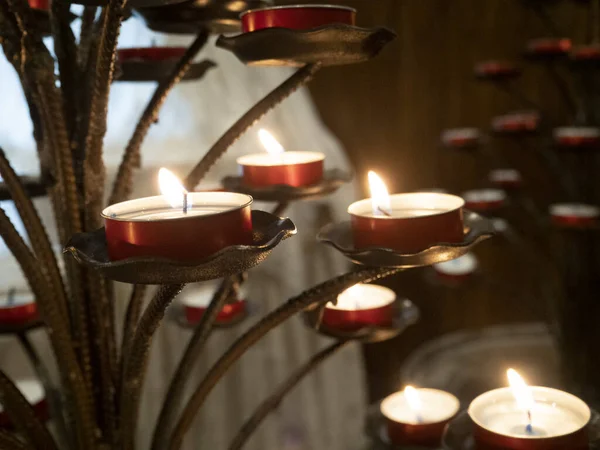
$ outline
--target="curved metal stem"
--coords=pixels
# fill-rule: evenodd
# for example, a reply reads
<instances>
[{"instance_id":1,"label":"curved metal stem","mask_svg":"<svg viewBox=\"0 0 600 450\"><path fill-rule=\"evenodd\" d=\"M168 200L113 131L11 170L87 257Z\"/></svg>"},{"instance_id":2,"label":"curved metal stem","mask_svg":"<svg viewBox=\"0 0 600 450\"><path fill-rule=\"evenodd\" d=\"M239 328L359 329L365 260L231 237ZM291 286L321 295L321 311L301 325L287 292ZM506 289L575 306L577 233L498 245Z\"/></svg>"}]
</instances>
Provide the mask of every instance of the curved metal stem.
<instances>
[{"instance_id":1,"label":"curved metal stem","mask_svg":"<svg viewBox=\"0 0 600 450\"><path fill-rule=\"evenodd\" d=\"M289 206L289 202L282 202L278 204L277 204L275 208L273 209L272 214L276 216L281 216L284 212Z\"/></svg>"},{"instance_id":2,"label":"curved metal stem","mask_svg":"<svg viewBox=\"0 0 600 450\"><path fill-rule=\"evenodd\" d=\"M125 360L125 367L120 395L120 414L121 418L119 440L121 444L116 447L126 450L133 450L135 446L135 436L137 425L139 403L145 375L150 347L154 333L160 324L167 308L183 288L184 284L175 284L161 286L141 317L131 344L131 349Z\"/></svg>"},{"instance_id":3,"label":"curved metal stem","mask_svg":"<svg viewBox=\"0 0 600 450\"><path fill-rule=\"evenodd\" d=\"M334 354L348 343L353 341L339 341L327 347L315 355L308 361L298 369L283 383L263 402L258 407L253 414L244 424L229 446L229 450L240 450L267 416L276 408L277 408L285 396L307 375L317 368L321 363Z\"/></svg>"},{"instance_id":4,"label":"curved metal stem","mask_svg":"<svg viewBox=\"0 0 600 450\"><path fill-rule=\"evenodd\" d=\"M69 433L66 424L65 418L63 414L62 399L60 393L52 383L49 371L43 362L39 357L34 347L24 332L18 332L17 337L22 347L29 359L35 371L38 378L42 384L48 401L51 416L55 422L59 437L62 442L67 443L70 448L75 448L74 443L73 435Z\"/></svg>"},{"instance_id":5,"label":"curved metal stem","mask_svg":"<svg viewBox=\"0 0 600 450\"><path fill-rule=\"evenodd\" d=\"M356 271L339 276L316 286L289 300L266 316L233 343L223 355L212 367L197 387L184 409L171 437L168 450L178 450L196 414L208 395L231 366L253 345L273 329L297 313L315 304L326 303L347 288L359 282L369 282L395 274L401 270L396 268L363 268Z\"/></svg>"},{"instance_id":6,"label":"curved metal stem","mask_svg":"<svg viewBox=\"0 0 600 450\"><path fill-rule=\"evenodd\" d=\"M211 334L215 320L222 309L232 290L234 283L234 277L229 277L223 280L213 297L209 305L195 329L169 386L154 432L151 449L156 450L164 447L176 414L182 402L185 386L196 362Z\"/></svg>"},{"instance_id":7,"label":"curved metal stem","mask_svg":"<svg viewBox=\"0 0 600 450\"><path fill-rule=\"evenodd\" d=\"M159 111L171 90L180 82L190 68L195 57L207 42L209 34L206 30L201 30L196 38L179 61L169 76L159 83L154 93L144 111L126 148L114 183L112 192L109 198L109 204L114 204L126 200L131 193L132 174L134 167L139 167L140 151L143 142L152 124L156 122ZM202 63L207 71L216 64L208 60Z\"/></svg>"},{"instance_id":8,"label":"curved metal stem","mask_svg":"<svg viewBox=\"0 0 600 450\"><path fill-rule=\"evenodd\" d=\"M187 176L184 183L188 190L193 190L216 161L230 148L233 143L237 141L244 132L269 111L293 93L300 87L312 79L317 71L321 68L321 63L309 64L300 69L256 104L248 111L233 125L220 138L203 157Z\"/></svg>"}]
</instances>

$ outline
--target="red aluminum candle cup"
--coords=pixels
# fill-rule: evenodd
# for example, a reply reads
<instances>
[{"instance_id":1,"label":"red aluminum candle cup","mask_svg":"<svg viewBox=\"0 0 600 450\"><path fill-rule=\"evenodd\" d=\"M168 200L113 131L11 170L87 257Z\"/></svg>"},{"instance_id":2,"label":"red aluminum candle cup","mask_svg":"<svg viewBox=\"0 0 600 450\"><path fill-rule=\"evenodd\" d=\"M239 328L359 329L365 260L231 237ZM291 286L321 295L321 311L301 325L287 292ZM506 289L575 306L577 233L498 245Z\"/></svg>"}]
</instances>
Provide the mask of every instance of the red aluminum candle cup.
<instances>
[{"instance_id":1,"label":"red aluminum candle cup","mask_svg":"<svg viewBox=\"0 0 600 450\"><path fill-rule=\"evenodd\" d=\"M288 5L249 10L241 14L242 26L243 32L253 32L261 29L279 27L300 30L309 29L336 23L351 25L355 25L356 19L356 10L353 8L334 5Z\"/></svg>"},{"instance_id":2,"label":"red aluminum candle cup","mask_svg":"<svg viewBox=\"0 0 600 450\"><path fill-rule=\"evenodd\" d=\"M518 76L521 71L515 64L507 61L500 61L493 60L489 61L486 61L479 63L475 66L475 75L480 78L490 78L497 79L512 78Z\"/></svg>"},{"instance_id":3,"label":"red aluminum candle cup","mask_svg":"<svg viewBox=\"0 0 600 450\"><path fill-rule=\"evenodd\" d=\"M507 189L511 190L520 188L522 184L522 179L521 175L519 171L515 169L494 169L489 174L489 181L498 187L503 189Z\"/></svg>"},{"instance_id":4,"label":"red aluminum candle cup","mask_svg":"<svg viewBox=\"0 0 600 450\"><path fill-rule=\"evenodd\" d=\"M242 299L243 300L237 300L231 303L225 304L217 316L216 321L221 323L230 321L236 318L246 310L246 301ZM202 318L206 310L207 306L194 306L186 302L185 307L185 314L187 322L192 325L198 323Z\"/></svg>"},{"instance_id":5,"label":"red aluminum candle cup","mask_svg":"<svg viewBox=\"0 0 600 450\"><path fill-rule=\"evenodd\" d=\"M117 50L117 57L120 62L143 61L149 61L156 62L160 61L179 60L186 52L186 47L140 47L138 48L123 48Z\"/></svg>"},{"instance_id":6,"label":"red aluminum candle cup","mask_svg":"<svg viewBox=\"0 0 600 450\"><path fill-rule=\"evenodd\" d=\"M188 212L183 214L183 196L180 206L172 207L165 196L148 197L124 202L109 206L103 212L109 257L114 261L133 257L159 257L184 261L196 261L209 256L224 248L234 245L243 245L252 243L251 197L247 195L227 192L196 192L187 194Z\"/></svg>"},{"instance_id":7,"label":"red aluminum candle cup","mask_svg":"<svg viewBox=\"0 0 600 450\"><path fill-rule=\"evenodd\" d=\"M447 130L442 133L442 141L445 146L449 147L460 148L475 147L480 143L481 137L480 131L476 128L458 128L456 129L451 129Z\"/></svg>"},{"instance_id":8,"label":"red aluminum candle cup","mask_svg":"<svg viewBox=\"0 0 600 450\"><path fill-rule=\"evenodd\" d=\"M7 292L0 299L0 324L15 324L26 323L39 318L39 315L34 296L29 292L17 292Z\"/></svg>"},{"instance_id":9,"label":"red aluminum candle cup","mask_svg":"<svg viewBox=\"0 0 600 450\"><path fill-rule=\"evenodd\" d=\"M600 208L594 205L574 203L552 204L549 209L552 221L556 225L567 227L582 228L593 226L598 224L598 220L600 217Z\"/></svg>"},{"instance_id":10,"label":"red aluminum candle cup","mask_svg":"<svg viewBox=\"0 0 600 450\"><path fill-rule=\"evenodd\" d=\"M530 387L535 403L531 411L532 421L532 430L528 432L526 428L528 421L526 412L521 410L518 406L511 388L502 388L486 392L475 399L469 407L468 413L474 423L475 449L480 450L583 450L589 449L588 426L591 415L589 407L580 399L563 391L544 387Z\"/></svg>"},{"instance_id":11,"label":"red aluminum candle cup","mask_svg":"<svg viewBox=\"0 0 600 450\"><path fill-rule=\"evenodd\" d=\"M30 0L28 1L30 8L35 9L42 10L46 10L46 11L50 9L50 4L49 0Z\"/></svg>"},{"instance_id":12,"label":"red aluminum candle cup","mask_svg":"<svg viewBox=\"0 0 600 450\"><path fill-rule=\"evenodd\" d=\"M382 402L380 408L386 422L388 436L392 444L410 446L419 446L436 448L440 446L444 430L449 421L456 415L460 407L460 402L454 395L437 389L417 389L420 401L421 408L418 413L410 407L403 391L397 392L385 398Z\"/></svg>"},{"instance_id":13,"label":"red aluminum candle cup","mask_svg":"<svg viewBox=\"0 0 600 450\"><path fill-rule=\"evenodd\" d=\"M33 409L37 418L44 422L46 422L49 418L49 412L44 390L42 385L38 380L32 379L23 379L21 380L17 380L15 384ZM0 404L0 428L11 430L15 428L8 415L5 411L3 405Z\"/></svg>"},{"instance_id":14,"label":"red aluminum candle cup","mask_svg":"<svg viewBox=\"0 0 600 450\"><path fill-rule=\"evenodd\" d=\"M531 132L538 129L540 118L538 113L525 111L526 112L519 112L498 116L492 119L492 128L495 132L502 133L510 133Z\"/></svg>"},{"instance_id":15,"label":"red aluminum candle cup","mask_svg":"<svg viewBox=\"0 0 600 450\"><path fill-rule=\"evenodd\" d=\"M474 274L478 267L478 262L476 257L473 253L468 253L456 259L440 263L434 264L433 267L439 278L454 282L461 282L467 280Z\"/></svg>"},{"instance_id":16,"label":"red aluminum candle cup","mask_svg":"<svg viewBox=\"0 0 600 450\"><path fill-rule=\"evenodd\" d=\"M574 61L579 62L594 62L600 60L600 45L594 44L589 45L579 46L573 49L571 53L571 57Z\"/></svg>"},{"instance_id":17,"label":"red aluminum candle cup","mask_svg":"<svg viewBox=\"0 0 600 450\"><path fill-rule=\"evenodd\" d=\"M322 324L329 328L347 331L355 331L368 326L383 327L392 327L395 312L394 303L396 299L395 291L382 286L369 284L357 284L343 291L337 298L337 304L328 303L323 313Z\"/></svg>"},{"instance_id":18,"label":"red aluminum candle cup","mask_svg":"<svg viewBox=\"0 0 600 450\"><path fill-rule=\"evenodd\" d=\"M431 193L413 193L390 195L391 209L389 217L373 211L373 203L371 199L362 200L351 204L348 210L351 217L351 223L354 245L357 249L374 248L387 248L405 254L417 253L434 245L442 243L457 243L462 242L464 237L463 222L463 211L464 201L459 197L449 194Z\"/></svg>"},{"instance_id":19,"label":"red aluminum candle cup","mask_svg":"<svg viewBox=\"0 0 600 450\"><path fill-rule=\"evenodd\" d=\"M497 189L478 189L468 191L462 194L462 196L465 201L465 208L480 212L488 212L497 210L504 206L506 199L506 194L503 190Z\"/></svg>"},{"instance_id":20,"label":"red aluminum candle cup","mask_svg":"<svg viewBox=\"0 0 600 450\"><path fill-rule=\"evenodd\" d=\"M573 126L575 127L562 127L555 129L553 133L555 142L562 147L589 147L598 146L600 143L600 128L594 127Z\"/></svg>"},{"instance_id":21,"label":"red aluminum candle cup","mask_svg":"<svg viewBox=\"0 0 600 450\"><path fill-rule=\"evenodd\" d=\"M527 45L527 52L534 55L541 56L555 56L568 54L572 47L572 43L570 39L566 38L540 38L531 40Z\"/></svg>"},{"instance_id":22,"label":"red aluminum candle cup","mask_svg":"<svg viewBox=\"0 0 600 450\"><path fill-rule=\"evenodd\" d=\"M323 176L325 154L314 152L301 152L287 151L279 154L262 153L246 155L236 159L242 170L243 183L248 186L257 187L263 187L277 185L286 185L296 187L309 186L319 183Z\"/></svg>"}]
</instances>

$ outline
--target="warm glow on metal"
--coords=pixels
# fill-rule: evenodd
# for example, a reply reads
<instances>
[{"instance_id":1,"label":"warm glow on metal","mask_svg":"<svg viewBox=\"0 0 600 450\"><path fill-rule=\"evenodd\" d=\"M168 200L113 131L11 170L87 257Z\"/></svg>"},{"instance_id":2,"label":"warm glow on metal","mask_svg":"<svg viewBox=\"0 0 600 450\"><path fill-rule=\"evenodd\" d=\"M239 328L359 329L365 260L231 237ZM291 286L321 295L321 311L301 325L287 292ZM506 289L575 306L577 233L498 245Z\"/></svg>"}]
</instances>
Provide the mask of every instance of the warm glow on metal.
<instances>
[{"instance_id":1,"label":"warm glow on metal","mask_svg":"<svg viewBox=\"0 0 600 450\"><path fill-rule=\"evenodd\" d=\"M184 197L186 197L187 191L183 186L181 182L172 172L165 168L161 168L158 175L161 194L165 196L170 205L174 208L179 208L183 206ZM188 207L190 206L188 201Z\"/></svg>"},{"instance_id":2,"label":"warm glow on metal","mask_svg":"<svg viewBox=\"0 0 600 450\"><path fill-rule=\"evenodd\" d=\"M271 133L264 129L260 129L258 133L259 139L265 148L268 153L273 155L278 154L285 152L284 148Z\"/></svg>"},{"instance_id":3,"label":"warm glow on metal","mask_svg":"<svg viewBox=\"0 0 600 450\"><path fill-rule=\"evenodd\" d=\"M412 411L417 414L421 412L422 408L422 403L417 390L411 385L405 387L404 391L404 395L408 404Z\"/></svg>"},{"instance_id":4,"label":"warm glow on metal","mask_svg":"<svg viewBox=\"0 0 600 450\"><path fill-rule=\"evenodd\" d=\"M507 375L509 383L516 401L519 408L525 411L531 411L535 403L532 392L530 388L525 381L514 369L511 368L507 370Z\"/></svg>"},{"instance_id":5,"label":"warm glow on metal","mask_svg":"<svg viewBox=\"0 0 600 450\"><path fill-rule=\"evenodd\" d=\"M373 215L386 215L391 213L391 203L389 194L386 186L382 179L373 171L368 171L368 178L371 195Z\"/></svg>"}]
</instances>

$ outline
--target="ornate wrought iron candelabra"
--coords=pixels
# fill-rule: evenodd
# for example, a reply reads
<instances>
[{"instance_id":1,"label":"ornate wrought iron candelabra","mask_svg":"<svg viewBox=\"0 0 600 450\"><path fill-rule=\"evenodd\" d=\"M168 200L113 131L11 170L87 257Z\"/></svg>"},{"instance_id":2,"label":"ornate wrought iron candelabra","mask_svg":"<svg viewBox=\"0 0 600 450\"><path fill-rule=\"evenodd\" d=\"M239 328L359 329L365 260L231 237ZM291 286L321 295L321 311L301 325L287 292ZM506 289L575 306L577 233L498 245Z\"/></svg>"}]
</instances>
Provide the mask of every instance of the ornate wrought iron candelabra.
<instances>
[{"instance_id":1,"label":"ornate wrought iron candelabra","mask_svg":"<svg viewBox=\"0 0 600 450\"><path fill-rule=\"evenodd\" d=\"M358 282L370 282L405 269L455 258L492 233L488 220L468 212L464 242L437 245L412 255L385 249L354 249L346 224L331 225L319 236L361 267L307 290L270 312L228 348L193 390L190 400L183 402L183 391L193 366L207 341L219 312L244 279L244 272L262 262L280 241L296 233L292 221L278 217L290 202L329 194L348 178L337 171L327 172L320 183L306 187L275 186L251 189L233 177L224 181L229 190L251 193L255 199L278 202L273 212L252 211L252 241L226 247L205 258L177 260L150 255L111 260L101 217L106 190L102 152L110 84L121 79L159 82L126 148L116 179L109 194L109 205L130 198L133 172L139 166L142 143L168 93L179 81L198 79L215 64L209 61L193 62L212 33L239 28L239 12L262 4L260 0L234 1L170 1L82 0L81 34L75 37L69 23L74 19L68 1L54 0L51 6L19 0L1 0L0 5L0 37L5 54L17 72L29 106L45 189L52 205L61 243L66 245L64 272L60 268L49 238L31 200L27 183L16 174L4 154L0 152L0 169L5 188L16 205L28 235L28 243L20 236L6 214L0 210L0 234L20 265L35 296L41 319L1 331L18 334L35 363L46 389L57 433L51 434L11 380L0 371L0 398L14 430L0 430L0 447L7 449L134 449L139 405L152 338L169 306L185 284L223 278L222 283L195 329L172 381L153 434L152 449L178 449L198 410L223 375L253 344L296 313L305 312L308 325L339 341L316 355L286 381L255 412L233 440L230 449L241 448L253 431L294 385L314 367L351 340L375 342L395 336L410 322L401 313L390 327L366 327L354 332L338 332L320 327L322 308L342 291ZM395 35L385 28L368 29L337 23L309 29L268 28L217 39L217 46L230 51L245 63L301 66L299 70L255 105L224 133L185 178L185 185L191 192L215 162L258 119L308 81L324 66L361 62L374 57ZM132 8L153 30L198 35L179 59L160 62L116 57L120 23L131 15ZM55 387L28 342L26 331L35 326L46 326L61 381ZM115 337L113 280L134 284L124 323L122 344ZM150 303L144 308L143 298L147 285L160 285ZM51 33L54 58L41 38Z\"/></svg>"}]
</instances>

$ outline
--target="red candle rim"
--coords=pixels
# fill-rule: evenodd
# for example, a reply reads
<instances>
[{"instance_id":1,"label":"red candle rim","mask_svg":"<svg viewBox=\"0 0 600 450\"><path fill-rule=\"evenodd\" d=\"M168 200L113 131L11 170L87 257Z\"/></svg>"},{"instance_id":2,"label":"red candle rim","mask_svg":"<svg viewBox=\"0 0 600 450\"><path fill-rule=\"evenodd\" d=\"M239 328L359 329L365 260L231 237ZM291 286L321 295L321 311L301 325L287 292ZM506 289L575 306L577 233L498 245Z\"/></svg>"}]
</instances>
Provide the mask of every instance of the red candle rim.
<instances>
[{"instance_id":1,"label":"red candle rim","mask_svg":"<svg viewBox=\"0 0 600 450\"><path fill-rule=\"evenodd\" d=\"M240 14L240 18L242 18L246 15L262 11L278 10L287 9L331 9L344 10L352 12L357 12L357 9L347 6L340 5L322 4L304 4L306 5L299 4L294 5L283 5L260 8L251 9L245 11Z\"/></svg>"},{"instance_id":2,"label":"red candle rim","mask_svg":"<svg viewBox=\"0 0 600 450\"><path fill-rule=\"evenodd\" d=\"M513 396L511 389L508 387L491 390L484 393L475 398L471 403L467 411L469 416L475 425L488 432L496 435L510 438L534 441L557 438L570 435L576 433L587 426L591 419L591 411L588 405L584 401L569 393L552 388L536 386L530 386L531 391L535 397L535 393L542 393L547 399L552 393L555 396L560 396L572 403L576 404L578 408L581 408L585 415L584 422L579 429L550 436L521 436L510 434L506 434L498 431L490 430L486 425L482 423L477 414L477 408L486 403L493 404L498 401L498 396Z\"/></svg>"},{"instance_id":3,"label":"red candle rim","mask_svg":"<svg viewBox=\"0 0 600 450\"><path fill-rule=\"evenodd\" d=\"M430 209L431 213L416 217L432 217L445 214L451 211L455 211L464 207L465 203L464 199L458 196L450 194L429 192L415 192L413 193L391 194L390 197L392 203L394 199L407 200L407 205L402 209ZM381 215L373 216L372 205L372 198L367 198L353 203L349 206L347 211L350 215L358 217L366 217L387 220L410 220L415 217L398 217ZM430 197L430 200L450 201L454 203L451 207L443 206L438 209L431 208L432 201L426 203L427 208L422 206L424 205L416 200L422 200L424 196Z\"/></svg>"},{"instance_id":4,"label":"red candle rim","mask_svg":"<svg viewBox=\"0 0 600 450\"><path fill-rule=\"evenodd\" d=\"M382 400L380 406L380 411L384 418L394 423L417 426L429 426L438 424L442 424L453 418L457 414L460 409L460 402L457 397L450 393L439 389L427 388L416 388L417 392L427 392L439 394L445 397L454 404L452 409L444 418L434 422L415 423L411 422L403 422L394 418L387 414L384 410L387 404L391 403L396 397L400 397L404 395L404 391L399 391L389 395Z\"/></svg>"},{"instance_id":5,"label":"red candle rim","mask_svg":"<svg viewBox=\"0 0 600 450\"><path fill-rule=\"evenodd\" d=\"M188 220L192 218L205 217L211 217L246 208L252 204L253 199L250 195L228 192L218 192L212 191L210 192L192 192L188 193L188 198L201 197L210 199L213 201L233 196L239 198L241 204L229 205L217 204L213 206L228 206L225 210L199 216L192 214L187 216L182 214L180 217L176 217L160 219L156 219L156 221L171 221ZM165 197L161 195L130 200L114 204L109 206L102 211L101 216L105 219L124 222L149 222L142 217L131 217L127 218L119 217L119 214L112 215L111 209L118 208L132 207L120 213L120 215L146 211L140 208L140 203L150 203L158 201L163 202L165 209L176 209L171 207ZM210 201L205 203L192 203L192 211L195 206L212 206ZM155 205L154 209L158 208Z\"/></svg>"},{"instance_id":6,"label":"red candle rim","mask_svg":"<svg viewBox=\"0 0 600 450\"><path fill-rule=\"evenodd\" d=\"M267 158L271 157L275 160L277 158L277 154L271 154L266 152L260 153L255 153L241 156L236 159L237 164L244 166L269 167L275 167L310 164L325 160L325 154L320 152L304 151L285 151L284 154L295 155L303 154L301 155L311 156L311 158L305 161L295 162L282 162L274 164L262 164L250 161L255 158Z\"/></svg>"}]
</instances>

